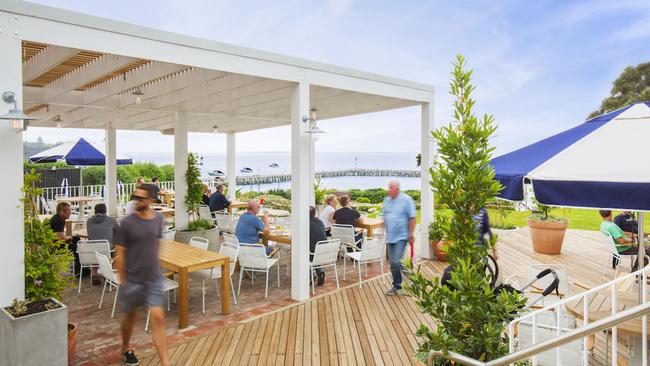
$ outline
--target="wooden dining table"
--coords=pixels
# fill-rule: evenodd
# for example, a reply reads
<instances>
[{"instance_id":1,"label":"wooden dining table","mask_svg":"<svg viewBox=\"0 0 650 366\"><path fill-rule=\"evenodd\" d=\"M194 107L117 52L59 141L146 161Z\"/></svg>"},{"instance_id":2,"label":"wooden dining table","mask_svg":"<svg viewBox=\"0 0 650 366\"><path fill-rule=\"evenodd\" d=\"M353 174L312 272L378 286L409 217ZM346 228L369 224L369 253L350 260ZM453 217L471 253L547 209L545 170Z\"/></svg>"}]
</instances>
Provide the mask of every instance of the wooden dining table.
<instances>
[{"instance_id":1,"label":"wooden dining table","mask_svg":"<svg viewBox=\"0 0 650 366\"><path fill-rule=\"evenodd\" d=\"M282 244L291 245L291 235L289 231L281 230L270 230L269 234L260 234L260 237L264 245L267 246L269 241L271 241Z\"/></svg>"},{"instance_id":2,"label":"wooden dining table","mask_svg":"<svg viewBox=\"0 0 650 366\"><path fill-rule=\"evenodd\" d=\"M228 207L228 211L231 215L232 214L234 209L247 208L247 202L240 201L236 200L233 200Z\"/></svg>"},{"instance_id":3,"label":"wooden dining table","mask_svg":"<svg viewBox=\"0 0 650 366\"><path fill-rule=\"evenodd\" d=\"M230 258L226 256L214 252L193 247L187 244L174 241L160 240L159 257L162 268L178 273L179 287L178 324L178 328L182 329L187 327L189 323L188 315L189 297L189 273L205 269L209 269L217 266L221 266L221 306L222 314L226 315L230 313Z\"/></svg>"},{"instance_id":4,"label":"wooden dining table","mask_svg":"<svg viewBox=\"0 0 650 366\"><path fill-rule=\"evenodd\" d=\"M384 226L384 220L379 218L375 218L363 217L361 222L360 222L354 225L357 227L362 228L367 230L367 236L372 238L373 234L373 230Z\"/></svg>"},{"instance_id":5,"label":"wooden dining table","mask_svg":"<svg viewBox=\"0 0 650 366\"><path fill-rule=\"evenodd\" d=\"M165 190L163 191L159 191L158 194L161 198L162 196L162 200L168 207L172 207L172 201L175 195L175 191Z\"/></svg>"},{"instance_id":6,"label":"wooden dining table","mask_svg":"<svg viewBox=\"0 0 650 366\"><path fill-rule=\"evenodd\" d=\"M159 206L155 205L150 207L160 213L166 218L174 217L175 215L175 209L171 208L167 206Z\"/></svg>"}]
</instances>

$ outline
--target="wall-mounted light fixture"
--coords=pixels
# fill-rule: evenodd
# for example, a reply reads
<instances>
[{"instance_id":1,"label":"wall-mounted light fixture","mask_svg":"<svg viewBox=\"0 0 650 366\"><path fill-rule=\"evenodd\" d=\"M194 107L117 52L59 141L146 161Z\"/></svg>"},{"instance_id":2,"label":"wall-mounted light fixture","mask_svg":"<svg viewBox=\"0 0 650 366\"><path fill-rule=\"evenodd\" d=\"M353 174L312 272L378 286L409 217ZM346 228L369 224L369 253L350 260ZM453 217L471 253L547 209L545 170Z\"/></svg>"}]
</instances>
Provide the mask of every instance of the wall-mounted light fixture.
<instances>
[{"instance_id":1,"label":"wall-mounted light fixture","mask_svg":"<svg viewBox=\"0 0 650 366\"><path fill-rule=\"evenodd\" d=\"M62 127L62 123L63 121L60 117L60 115L57 115L53 120L55 123L56 121L56 128L59 129Z\"/></svg>"},{"instance_id":2,"label":"wall-mounted light fixture","mask_svg":"<svg viewBox=\"0 0 650 366\"><path fill-rule=\"evenodd\" d=\"M217 125L214 125L212 128L214 134L218 134L219 133L219 129Z\"/></svg>"},{"instance_id":3,"label":"wall-mounted light fixture","mask_svg":"<svg viewBox=\"0 0 650 366\"><path fill-rule=\"evenodd\" d=\"M318 127L316 123L317 121L317 109L314 107L310 109L310 115L309 117L305 116L302 117L302 121L305 123L309 123L313 122L313 126L310 126L305 132L305 133L312 134L316 134L325 133L327 132L323 130Z\"/></svg>"},{"instance_id":4,"label":"wall-mounted light fixture","mask_svg":"<svg viewBox=\"0 0 650 366\"><path fill-rule=\"evenodd\" d=\"M17 133L24 130L26 126L25 121L35 120L38 118L31 117L25 114L24 114L22 110L18 108L18 104L16 98L15 93L10 91L5 91L2 95L2 100L6 103L10 104L13 103L13 109L10 109L8 113L0 116L0 120L7 120L11 121L11 126L13 131Z\"/></svg>"}]
</instances>

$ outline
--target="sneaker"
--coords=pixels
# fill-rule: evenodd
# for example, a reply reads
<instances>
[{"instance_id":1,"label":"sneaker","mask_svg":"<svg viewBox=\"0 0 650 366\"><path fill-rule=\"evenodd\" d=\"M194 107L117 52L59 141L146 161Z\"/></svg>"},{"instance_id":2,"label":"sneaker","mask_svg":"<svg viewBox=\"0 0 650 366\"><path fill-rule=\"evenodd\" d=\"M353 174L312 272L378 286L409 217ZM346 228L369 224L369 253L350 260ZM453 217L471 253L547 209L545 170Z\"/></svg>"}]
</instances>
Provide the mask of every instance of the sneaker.
<instances>
[{"instance_id":1,"label":"sneaker","mask_svg":"<svg viewBox=\"0 0 650 366\"><path fill-rule=\"evenodd\" d=\"M404 292L400 289L396 289L392 287L384 293L389 296L398 295L400 295Z\"/></svg>"},{"instance_id":2,"label":"sneaker","mask_svg":"<svg viewBox=\"0 0 650 366\"><path fill-rule=\"evenodd\" d=\"M324 272L320 272L317 277L318 277L317 281L317 285L320 286L322 286L324 284L325 278L325 274Z\"/></svg>"},{"instance_id":3,"label":"sneaker","mask_svg":"<svg viewBox=\"0 0 650 366\"><path fill-rule=\"evenodd\" d=\"M128 365L139 365L139 361L132 350L127 350L129 351L124 352L121 357L123 364Z\"/></svg>"}]
</instances>

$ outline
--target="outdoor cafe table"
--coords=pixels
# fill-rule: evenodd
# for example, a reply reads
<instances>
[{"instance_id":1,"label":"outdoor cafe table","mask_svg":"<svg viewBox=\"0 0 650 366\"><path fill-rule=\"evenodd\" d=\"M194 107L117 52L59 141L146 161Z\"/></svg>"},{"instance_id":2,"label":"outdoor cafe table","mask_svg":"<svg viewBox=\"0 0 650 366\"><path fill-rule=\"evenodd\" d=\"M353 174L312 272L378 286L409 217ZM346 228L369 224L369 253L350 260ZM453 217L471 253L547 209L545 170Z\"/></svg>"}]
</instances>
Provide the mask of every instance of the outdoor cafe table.
<instances>
[{"instance_id":1,"label":"outdoor cafe table","mask_svg":"<svg viewBox=\"0 0 650 366\"><path fill-rule=\"evenodd\" d=\"M179 306L178 310L179 314L178 326L180 329L188 327L188 314L189 292L188 279L189 273L204 269L208 269L221 265L221 306L222 314L226 315L230 313L230 257L213 252L193 247L187 244L174 241L160 240L159 256L162 268L178 273L179 285Z\"/></svg>"},{"instance_id":2,"label":"outdoor cafe table","mask_svg":"<svg viewBox=\"0 0 650 366\"><path fill-rule=\"evenodd\" d=\"M285 230L270 230L268 235L262 233L260 236L264 245L267 246L269 241L271 241L282 244L291 245L291 235L289 231Z\"/></svg>"},{"instance_id":3,"label":"outdoor cafe table","mask_svg":"<svg viewBox=\"0 0 650 366\"><path fill-rule=\"evenodd\" d=\"M228 212L231 214L233 213L233 209L246 208L247 208L247 202L240 201L236 200L233 200L229 206L228 208Z\"/></svg>"},{"instance_id":4,"label":"outdoor cafe table","mask_svg":"<svg viewBox=\"0 0 650 366\"><path fill-rule=\"evenodd\" d=\"M97 199L96 197L78 196L74 196L72 197L59 197L55 199L57 203L65 202L70 204L77 203L79 204L79 210L77 220L81 221L85 221L85 217L84 206L92 201L96 201Z\"/></svg>"},{"instance_id":5,"label":"outdoor cafe table","mask_svg":"<svg viewBox=\"0 0 650 366\"><path fill-rule=\"evenodd\" d=\"M175 216L175 211L173 208L162 206L151 206L154 210L160 213L166 218L172 217Z\"/></svg>"},{"instance_id":6,"label":"outdoor cafe table","mask_svg":"<svg viewBox=\"0 0 650 366\"><path fill-rule=\"evenodd\" d=\"M642 345L642 319L639 318L617 325L618 335L630 336L633 340L633 344L634 354L630 356L630 365L641 365L642 355L642 347L647 347L647 345ZM588 316L588 321L593 322L611 316L611 290L607 289L589 297ZM639 305L638 290L632 278L618 285L616 302L617 306L617 312ZM583 303L582 299L567 303L567 310L577 318L582 320L584 314ZM650 336L650 327L648 327L648 333Z\"/></svg>"},{"instance_id":7,"label":"outdoor cafe table","mask_svg":"<svg viewBox=\"0 0 650 366\"><path fill-rule=\"evenodd\" d=\"M367 236L372 238L373 234L373 229L378 228L384 227L384 223L383 219L375 218L363 217L361 222L354 225L357 227L362 228L367 230Z\"/></svg>"}]
</instances>

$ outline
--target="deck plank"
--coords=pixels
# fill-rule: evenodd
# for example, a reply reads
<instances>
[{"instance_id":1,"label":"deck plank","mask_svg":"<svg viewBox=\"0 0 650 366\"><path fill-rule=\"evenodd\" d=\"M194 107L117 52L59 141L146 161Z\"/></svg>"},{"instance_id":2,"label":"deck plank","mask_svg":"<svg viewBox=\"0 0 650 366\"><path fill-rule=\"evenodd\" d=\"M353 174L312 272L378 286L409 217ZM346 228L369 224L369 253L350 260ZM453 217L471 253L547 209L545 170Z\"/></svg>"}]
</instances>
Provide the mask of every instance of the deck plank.
<instances>
[{"instance_id":1,"label":"deck plank","mask_svg":"<svg viewBox=\"0 0 650 366\"><path fill-rule=\"evenodd\" d=\"M364 282L361 289L355 284L301 303L296 303L278 311L231 325L171 346L170 357L179 364L290 365L420 365L414 356L418 340L414 334L419 325L435 326L434 320L419 311L413 298L406 296L386 297L384 293L391 279L387 271L385 282L377 278ZM567 232L562 254L553 256L536 253L532 250L528 230L500 231L498 249L501 280L515 274L527 279L528 264L550 264L566 266L569 280L592 287L611 279L611 270L604 276L602 270L608 254L600 247L599 233L573 230ZM439 276L448 264L433 260L420 263L419 270L427 277ZM595 349L589 361L593 365L602 365L605 357L605 335L601 332L597 336ZM619 338L619 360L626 364L626 339ZM155 351L141 357L144 364L159 365ZM604 308L610 304L602 301L590 303L590 308ZM624 264L620 273L626 273L629 269Z\"/></svg>"}]
</instances>

